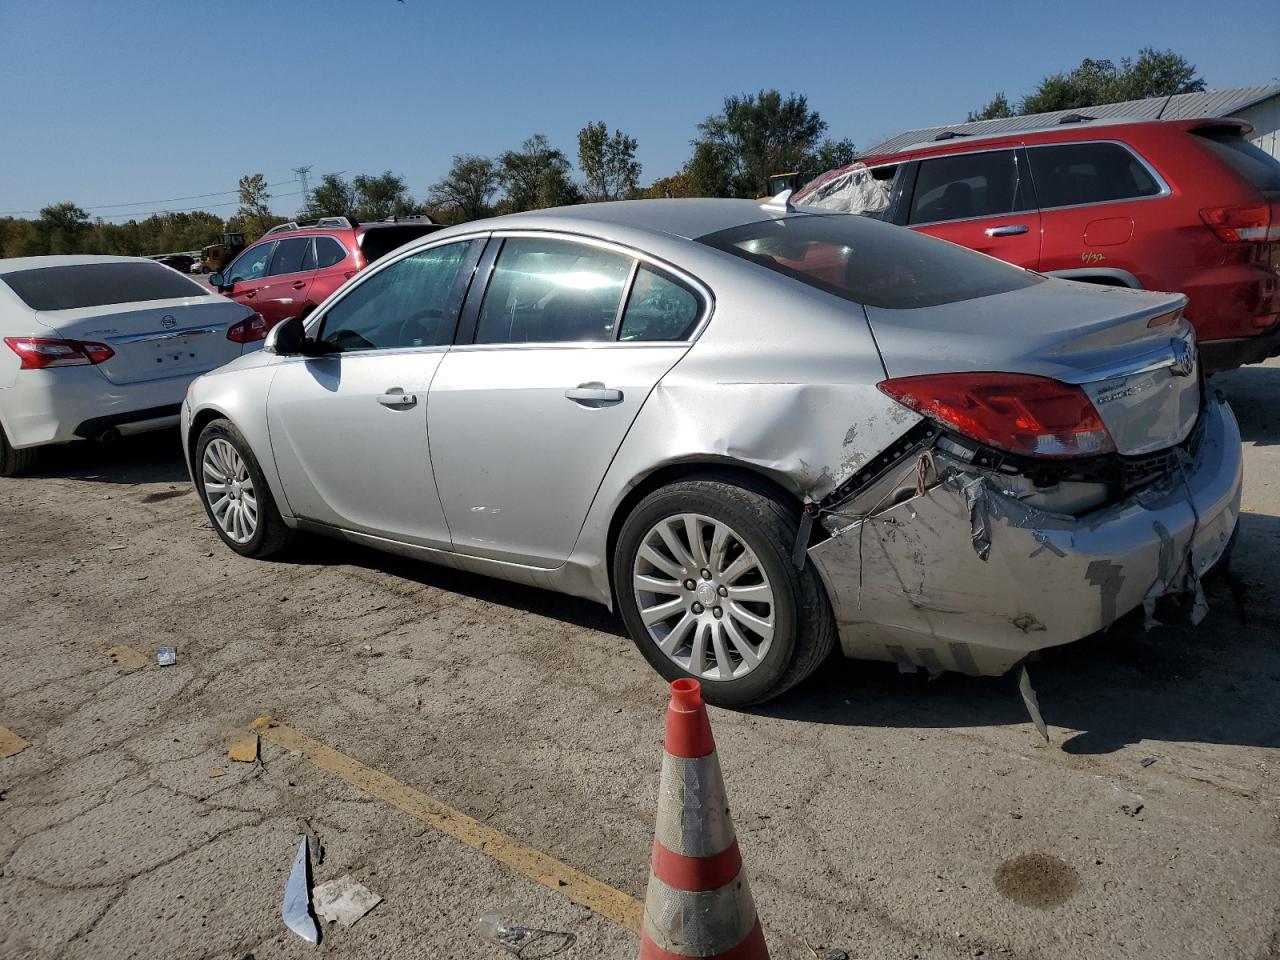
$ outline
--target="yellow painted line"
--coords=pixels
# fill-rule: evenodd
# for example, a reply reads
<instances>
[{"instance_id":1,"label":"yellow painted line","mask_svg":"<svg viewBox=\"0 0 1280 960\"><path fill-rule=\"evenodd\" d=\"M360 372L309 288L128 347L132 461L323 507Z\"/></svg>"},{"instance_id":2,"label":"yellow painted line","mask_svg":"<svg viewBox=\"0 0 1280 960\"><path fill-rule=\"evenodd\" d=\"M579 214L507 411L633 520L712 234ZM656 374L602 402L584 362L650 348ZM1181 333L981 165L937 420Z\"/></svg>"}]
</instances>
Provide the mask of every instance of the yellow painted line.
<instances>
[{"instance_id":1,"label":"yellow painted line","mask_svg":"<svg viewBox=\"0 0 1280 960\"><path fill-rule=\"evenodd\" d=\"M0 759L9 757L21 752L30 746L29 742L5 727L0 726Z\"/></svg>"},{"instance_id":2,"label":"yellow painted line","mask_svg":"<svg viewBox=\"0 0 1280 960\"><path fill-rule=\"evenodd\" d=\"M290 750L299 752L316 767L342 779L367 794L391 804L415 818L495 859L521 874L559 893L614 923L636 932L640 930L644 906L641 901L499 831L329 747L300 731L267 717L259 717L252 726L262 738Z\"/></svg>"}]
</instances>

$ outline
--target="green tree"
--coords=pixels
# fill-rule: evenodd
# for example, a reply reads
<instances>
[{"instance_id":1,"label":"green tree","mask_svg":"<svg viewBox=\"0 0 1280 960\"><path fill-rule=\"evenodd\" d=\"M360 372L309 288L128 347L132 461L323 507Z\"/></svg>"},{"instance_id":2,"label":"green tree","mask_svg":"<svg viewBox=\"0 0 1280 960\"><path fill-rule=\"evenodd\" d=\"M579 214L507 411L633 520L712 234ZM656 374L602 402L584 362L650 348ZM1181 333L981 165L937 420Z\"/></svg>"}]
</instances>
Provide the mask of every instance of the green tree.
<instances>
[{"instance_id":1,"label":"green tree","mask_svg":"<svg viewBox=\"0 0 1280 960\"><path fill-rule=\"evenodd\" d=\"M40 212L39 228L45 233L48 254L72 254L82 252L82 241L89 229L89 214L72 202L61 202L43 208Z\"/></svg>"},{"instance_id":2,"label":"green tree","mask_svg":"<svg viewBox=\"0 0 1280 960\"><path fill-rule=\"evenodd\" d=\"M728 178L730 196L757 197L767 190L769 176L774 173L798 170L827 126L818 113L810 110L805 96L792 93L785 98L776 90L762 90L758 93L726 97L721 113L707 117L698 127L700 136L693 144L707 143L716 148L714 156L703 157L724 165Z\"/></svg>"},{"instance_id":3,"label":"green tree","mask_svg":"<svg viewBox=\"0 0 1280 960\"><path fill-rule=\"evenodd\" d=\"M247 242L251 243L258 239L272 226L281 220L272 215L269 208L270 197L265 178L260 172L240 178L239 184L239 207L233 219L245 235Z\"/></svg>"},{"instance_id":4,"label":"green tree","mask_svg":"<svg viewBox=\"0 0 1280 960\"><path fill-rule=\"evenodd\" d=\"M429 188L428 201L439 209L446 220L456 223L482 218L490 213L490 202L498 187L498 171L493 159L477 155L462 154L454 155L448 174Z\"/></svg>"},{"instance_id":5,"label":"green tree","mask_svg":"<svg viewBox=\"0 0 1280 960\"><path fill-rule=\"evenodd\" d=\"M497 160L498 180L507 193L503 203L504 209L511 212L576 202L576 192L569 178L570 165L562 152L550 146L546 135L536 134L525 140L519 150L506 151Z\"/></svg>"},{"instance_id":6,"label":"green tree","mask_svg":"<svg viewBox=\"0 0 1280 960\"><path fill-rule=\"evenodd\" d=\"M421 208L410 196L405 180L388 170L379 175L357 175L352 179L355 201L355 214L358 220L366 222L385 219L392 216L410 216L421 212Z\"/></svg>"},{"instance_id":7,"label":"green tree","mask_svg":"<svg viewBox=\"0 0 1280 960\"><path fill-rule=\"evenodd\" d=\"M823 173L850 164L856 159L857 153L854 143L848 137L837 141L825 138L800 164L798 182L802 185Z\"/></svg>"},{"instance_id":8,"label":"green tree","mask_svg":"<svg viewBox=\"0 0 1280 960\"><path fill-rule=\"evenodd\" d=\"M1010 105L1003 91L999 91L980 111L968 113L967 122L995 119L1009 118L1016 114Z\"/></svg>"},{"instance_id":9,"label":"green tree","mask_svg":"<svg viewBox=\"0 0 1280 960\"><path fill-rule=\"evenodd\" d=\"M633 195L637 188L641 165L635 158L638 141L617 129L610 137L605 122L597 121L586 125L578 132L578 159L586 187L585 198L592 201L609 201L625 199Z\"/></svg>"},{"instance_id":10,"label":"green tree","mask_svg":"<svg viewBox=\"0 0 1280 960\"><path fill-rule=\"evenodd\" d=\"M1079 66L1067 73L1058 73L1045 77L1034 92L1023 99L1018 112L1025 114L1085 108L1089 106L1128 100L1201 91L1205 89L1205 81L1196 74L1195 66L1170 50L1159 51L1148 47L1141 50L1136 61L1125 57L1119 64L1107 59L1084 59Z\"/></svg>"},{"instance_id":11,"label":"green tree","mask_svg":"<svg viewBox=\"0 0 1280 960\"><path fill-rule=\"evenodd\" d=\"M694 154L686 164L682 172L690 196L715 197L726 197L734 195L733 178L733 167L728 148L720 144L708 141L694 142Z\"/></svg>"},{"instance_id":12,"label":"green tree","mask_svg":"<svg viewBox=\"0 0 1280 960\"><path fill-rule=\"evenodd\" d=\"M302 215L308 219L343 216L354 217L357 203L355 191L352 185L339 174L329 173L322 176L320 182L312 191Z\"/></svg>"}]
</instances>

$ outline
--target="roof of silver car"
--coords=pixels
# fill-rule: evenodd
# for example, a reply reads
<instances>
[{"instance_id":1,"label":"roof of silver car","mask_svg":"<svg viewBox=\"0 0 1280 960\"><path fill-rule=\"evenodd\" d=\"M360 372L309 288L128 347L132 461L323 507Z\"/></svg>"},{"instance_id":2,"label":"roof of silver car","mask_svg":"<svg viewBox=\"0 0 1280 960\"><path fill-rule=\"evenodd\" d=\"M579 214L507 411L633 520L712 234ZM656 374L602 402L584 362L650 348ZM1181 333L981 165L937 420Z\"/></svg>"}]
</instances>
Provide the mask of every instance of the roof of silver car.
<instances>
[{"instance_id":1,"label":"roof of silver car","mask_svg":"<svg viewBox=\"0 0 1280 960\"><path fill-rule=\"evenodd\" d=\"M794 215L794 211L764 207L765 201L700 198L639 200L592 203L530 211L459 225L464 228L510 228L555 230L572 232L599 233L601 227L625 228L691 239L745 224Z\"/></svg>"},{"instance_id":2,"label":"roof of silver car","mask_svg":"<svg viewBox=\"0 0 1280 960\"><path fill-rule=\"evenodd\" d=\"M144 257L92 255L47 255L38 256L0 259L0 274L24 270L103 263L129 263L133 262L150 263L156 262Z\"/></svg>"}]
</instances>

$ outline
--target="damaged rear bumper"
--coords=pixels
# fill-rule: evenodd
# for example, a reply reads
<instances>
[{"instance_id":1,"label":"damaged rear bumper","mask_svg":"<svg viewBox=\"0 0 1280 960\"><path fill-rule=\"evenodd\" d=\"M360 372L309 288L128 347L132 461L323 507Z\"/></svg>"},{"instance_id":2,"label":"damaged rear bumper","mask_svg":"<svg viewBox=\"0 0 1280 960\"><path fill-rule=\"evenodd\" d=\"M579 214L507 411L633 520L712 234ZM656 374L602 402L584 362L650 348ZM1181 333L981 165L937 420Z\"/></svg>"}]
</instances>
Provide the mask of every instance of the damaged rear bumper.
<instances>
[{"instance_id":1,"label":"damaged rear bumper","mask_svg":"<svg viewBox=\"0 0 1280 960\"><path fill-rule=\"evenodd\" d=\"M938 460L940 481L892 507L848 523L808 551L828 589L846 656L892 661L904 669L953 670L976 675L1002 674L1034 650L1075 641L1107 626L1122 615L1163 593L1198 590L1198 578L1222 556L1236 525L1241 495L1242 461L1239 429L1225 399L1209 396L1202 442L1170 475L1110 505L1078 517L1034 509L999 489L999 478ZM919 466L913 458L901 467L914 475Z\"/></svg>"}]
</instances>

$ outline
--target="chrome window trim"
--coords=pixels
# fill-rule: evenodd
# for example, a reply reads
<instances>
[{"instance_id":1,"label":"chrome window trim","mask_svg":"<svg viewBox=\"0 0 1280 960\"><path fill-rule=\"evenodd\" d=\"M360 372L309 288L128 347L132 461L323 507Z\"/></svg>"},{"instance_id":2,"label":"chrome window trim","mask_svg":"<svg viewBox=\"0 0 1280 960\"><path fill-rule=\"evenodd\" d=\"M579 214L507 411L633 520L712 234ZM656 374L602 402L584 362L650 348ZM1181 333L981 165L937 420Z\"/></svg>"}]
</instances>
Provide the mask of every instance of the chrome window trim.
<instances>
[{"instance_id":1,"label":"chrome window trim","mask_svg":"<svg viewBox=\"0 0 1280 960\"><path fill-rule=\"evenodd\" d=\"M609 341L544 341L531 343L457 344L454 349L470 347L509 348L591 347L608 346L627 348L646 346L692 345L701 335L714 313L715 298L709 287L693 275L669 262L647 252L625 244L582 233L544 229L499 228L492 231L492 238L501 240L516 238L550 239L581 243L631 258L637 265L631 270L624 288L619 310L624 311L640 263L649 265L676 278L689 287L700 301L699 319L686 338L670 341L618 341L616 337L620 328L621 312L615 322L615 340Z\"/></svg>"},{"instance_id":2,"label":"chrome window trim","mask_svg":"<svg viewBox=\"0 0 1280 960\"><path fill-rule=\"evenodd\" d=\"M910 158L890 160L875 165L869 169L902 164L913 161L923 163L929 160L955 156L964 156L1008 150L1031 150L1102 143L1113 144L1126 150L1148 173L1160 187L1160 192L1146 196L1055 206L1041 206L1037 197L1037 207L1001 214L905 225L911 229L947 223L959 223L1054 210L1065 210L1162 199L1173 194L1172 188L1165 179L1140 153L1123 141L1111 139L1084 139L1045 143L992 146L975 150L948 152ZM1027 175L1034 191L1035 181L1028 162Z\"/></svg>"}]
</instances>

